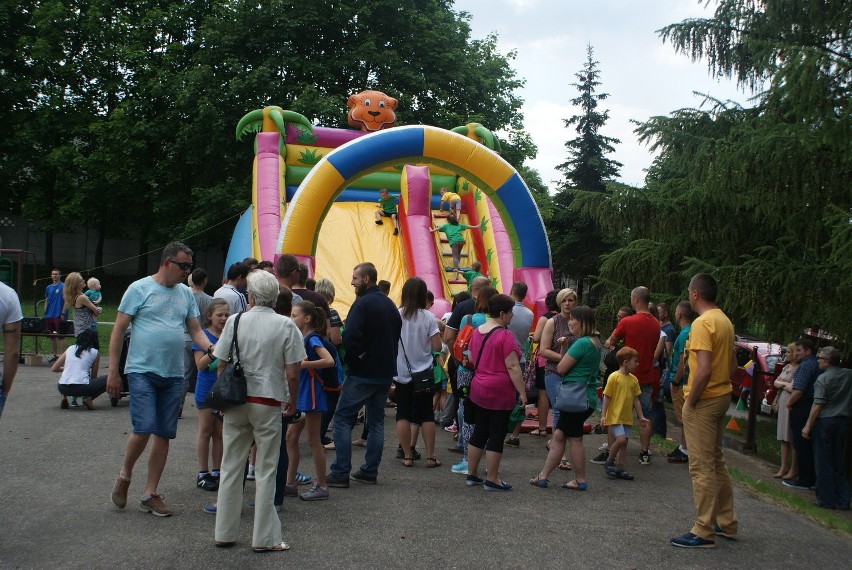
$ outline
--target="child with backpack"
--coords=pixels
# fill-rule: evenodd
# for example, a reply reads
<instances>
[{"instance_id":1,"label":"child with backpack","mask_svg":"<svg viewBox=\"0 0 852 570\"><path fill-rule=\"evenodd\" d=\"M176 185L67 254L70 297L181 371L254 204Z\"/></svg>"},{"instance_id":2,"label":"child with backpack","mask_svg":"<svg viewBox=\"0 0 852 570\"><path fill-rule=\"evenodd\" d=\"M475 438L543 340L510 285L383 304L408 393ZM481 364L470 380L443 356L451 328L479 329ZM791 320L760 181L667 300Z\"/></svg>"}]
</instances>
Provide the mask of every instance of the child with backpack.
<instances>
[{"instance_id":1,"label":"child with backpack","mask_svg":"<svg viewBox=\"0 0 852 570\"><path fill-rule=\"evenodd\" d=\"M333 346L325 337L326 321L325 315L311 301L301 301L293 306L291 314L292 319L303 335L307 357L302 363L299 380L297 403L297 409L305 414L305 421L289 425L286 436L287 451L289 458L284 496L299 496L304 500L311 501L328 499L329 493L325 480L326 468L325 456L320 437L320 427L323 413L327 408L326 395L322 387L330 380L323 381L325 376L337 378L338 359L332 354ZM299 437L306 426L309 444L313 456L316 478L309 491L299 495L296 478L299 462Z\"/></svg>"}]
</instances>

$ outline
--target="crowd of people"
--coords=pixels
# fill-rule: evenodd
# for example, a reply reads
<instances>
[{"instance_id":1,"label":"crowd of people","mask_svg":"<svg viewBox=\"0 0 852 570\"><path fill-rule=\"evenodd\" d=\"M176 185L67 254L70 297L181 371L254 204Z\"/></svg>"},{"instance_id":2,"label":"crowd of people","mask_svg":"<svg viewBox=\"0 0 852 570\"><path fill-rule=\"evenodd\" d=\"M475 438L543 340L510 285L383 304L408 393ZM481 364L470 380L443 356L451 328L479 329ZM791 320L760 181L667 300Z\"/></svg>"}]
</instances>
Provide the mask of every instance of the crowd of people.
<instances>
[{"instance_id":1,"label":"crowd of people","mask_svg":"<svg viewBox=\"0 0 852 570\"><path fill-rule=\"evenodd\" d=\"M245 480L255 479L253 549L259 553L287 550L278 516L286 496L317 502L331 498L330 488L348 488L351 481L376 485L383 456L385 407L393 402L399 463L409 469L420 456L415 447L422 437L428 469L442 466L436 450L437 423L455 432L452 450L462 456L449 470L465 475L465 485L498 493L513 489L500 475L504 446L519 446L519 415L526 415L528 397L537 400L535 437L550 437L542 467L528 483L546 489L555 469L572 472L561 488L580 492L589 490L583 436L596 409L607 440L591 463L602 465L604 477L629 481L627 448L636 422L639 428L638 464L651 463L650 434L666 430L662 394L669 394L682 432L667 462L689 464L697 520L689 532L671 539L673 546L696 548L714 547L717 536L733 539L738 532L732 490L721 446L736 367L733 324L716 304L718 286L711 275L699 272L689 283L688 298L674 306L675 327L664 304L654 305L647 287L635 287L610 337L601 341L593 309L579 304L578 294L570 288L550 292L545 299L547 311L538 318L526 306L527 286L514 282L508 295L500 294L478 267L470 268L469 291L456 295L452 312L439 319L428 310L433 299L422 278L410 277L402 286L400 307L395 306L371 262L355 266L351 282L357 296L344 322L332 307L335 289L328 279L311 280L309 268L292 255L280 255L275 263L250 259L229 266L224 284L211 296L204 292L208 279L204 269L193 269L192 250L178 241L165 247L156 273L131 284L122 296L110 341L108 375L98 376L100 357L96 331L101 285L71 272L62 283L57 269L45 293L52 314L60 294L63 300L59 312L73 310L76 341L53 361L64 409L70 396L91 410L99 394L121 397L123 374L127 375L132 428L111 497L119 509L127 505L135 465L148 447L148 468L138 509L163 517L173 514L158 490L187 390L192 388L199 417L196 443L198 488L218 493L216 502L203 510L216 516L215 546L228 547L236 544ZM776 380L783 464L777 474L789 488L815 489L818 506L849 509L849 488L843 460L852 398L852 379L833 347L816 348L807 337L789 347L786 366ZM233 362L239 362L247 384L247 403L219 412L209 407L207 396L220 374ZM9 351L20 325L20 310L0 286L6 350L0 414L14 376ZM300 438L305 431L314 475L300 473ZM352 444L366 447L363 463L352 466ZM119 369L124 336L132 328L123 371ZM362 417L365 433L353 442L352 430ZM335 452L327 470L325 451Z\"/></svg>"}]
</instances>

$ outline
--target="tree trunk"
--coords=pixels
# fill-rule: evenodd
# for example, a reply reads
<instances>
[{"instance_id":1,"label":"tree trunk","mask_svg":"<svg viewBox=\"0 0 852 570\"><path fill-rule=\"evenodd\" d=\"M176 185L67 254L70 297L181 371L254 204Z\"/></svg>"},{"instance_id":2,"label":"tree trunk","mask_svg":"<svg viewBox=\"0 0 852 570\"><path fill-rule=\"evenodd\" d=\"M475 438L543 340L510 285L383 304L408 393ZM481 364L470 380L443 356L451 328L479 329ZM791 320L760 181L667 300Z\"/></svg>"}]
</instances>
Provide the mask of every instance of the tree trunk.
<instances>
[{"instance_id":1,"label":"tree trunk","mask_svg":"<svg viewBox=\"0 0 852 570\"><path fill-rule=\"evenodd\" d=\"M98 233L94 258L94 263L95 269L93 273L97 276L102 276L106 273L103 268L104 262L104 250L105 238L104 225L102 222L97 229Z\"/></svg>"},{"instance_id":2,"label":"tree trunk","mask_svg":"<svg viewBox=\"0 0 852 570\"><path fill-rule=\"evenodd\" d=\"M146 253L148 250L148 233L143 231L139 239L139 247L137 261L137 279L140 279L148 274L148 254Z\"/></svg>"},{"instance_id":3,"label":"tree trunk","mask_svg":"<svg viewBox=\"0 0 852 570\"><path fill-rule=\"evenodd\" d=\"M54 238L53 230L45 230L45 258L47 267L49 272L55 266L53 256L53 236Z\"/></svg>"}]
</instances>

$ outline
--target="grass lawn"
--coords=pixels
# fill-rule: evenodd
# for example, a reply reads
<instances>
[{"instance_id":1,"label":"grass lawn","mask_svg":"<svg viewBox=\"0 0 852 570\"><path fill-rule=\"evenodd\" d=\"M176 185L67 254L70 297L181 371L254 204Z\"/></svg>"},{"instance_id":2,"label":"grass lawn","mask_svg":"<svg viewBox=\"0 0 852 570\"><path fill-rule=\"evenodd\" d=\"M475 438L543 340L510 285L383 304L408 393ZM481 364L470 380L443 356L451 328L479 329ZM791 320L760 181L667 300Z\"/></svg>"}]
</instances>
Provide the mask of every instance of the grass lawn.
<instances>
[{"instance_id":1,"label":"grass lawn","mask_svg":"<svg viewBox=\"0 0 852 570\"><path fill-rule=\"evenodd\" d=\"M51 344L49 339L23 336L22 354L32 354L36 353L48 355L51 353ZM100 354L106 356L108 353L110 336L112 332L112 325L99 324L97 331L100 345ZM103 312L98 316L99 323L114 322L116 316L118 303L102 303ZM31 305L27 304L24 309L26 316L31 313ZM73 344L73 338L67 338L65 344L66 347ZM0 338L0 351L2 351L3 342Z\"/></svg>"}]
</instances>

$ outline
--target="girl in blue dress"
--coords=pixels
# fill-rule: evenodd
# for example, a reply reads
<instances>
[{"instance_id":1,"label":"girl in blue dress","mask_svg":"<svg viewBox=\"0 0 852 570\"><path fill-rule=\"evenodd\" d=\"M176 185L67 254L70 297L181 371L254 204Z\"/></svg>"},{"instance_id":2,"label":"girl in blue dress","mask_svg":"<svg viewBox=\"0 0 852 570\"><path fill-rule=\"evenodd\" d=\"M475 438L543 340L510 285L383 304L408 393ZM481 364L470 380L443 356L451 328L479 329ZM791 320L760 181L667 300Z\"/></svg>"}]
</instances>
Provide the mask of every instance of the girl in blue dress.
<instances>
[{"instance_id":1,"label":"girl in blue dress","mask_svg":"<svg viewBox=\"0 0 852 570\"><path fill-rule=\"evenodd\" d=\"M223 452L222 423L218 421L212 410L206 407L205 400L216 379L218 360L209 355L206 346L202 348L193 343L192 350L198 372L194 395L196 406L199 412L199 424L196 448L198 472L196 486L205 490L214 491L218 490L219 474ZM202 320L205 334L210 342L215 345L230 314L229 305L224 299L215 298L206 308ZM212 462L213 469L209 469Z\"/></svg>"}]
</instances>

